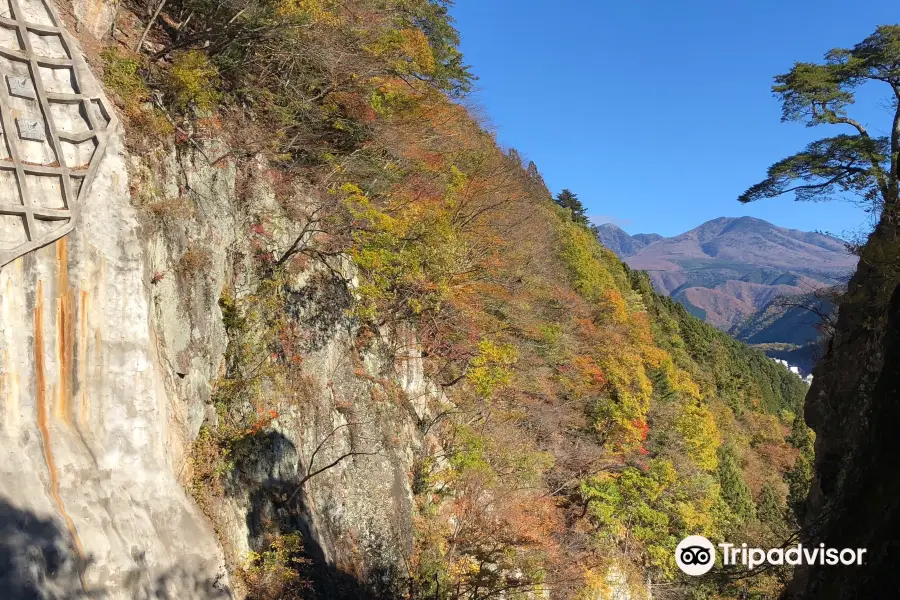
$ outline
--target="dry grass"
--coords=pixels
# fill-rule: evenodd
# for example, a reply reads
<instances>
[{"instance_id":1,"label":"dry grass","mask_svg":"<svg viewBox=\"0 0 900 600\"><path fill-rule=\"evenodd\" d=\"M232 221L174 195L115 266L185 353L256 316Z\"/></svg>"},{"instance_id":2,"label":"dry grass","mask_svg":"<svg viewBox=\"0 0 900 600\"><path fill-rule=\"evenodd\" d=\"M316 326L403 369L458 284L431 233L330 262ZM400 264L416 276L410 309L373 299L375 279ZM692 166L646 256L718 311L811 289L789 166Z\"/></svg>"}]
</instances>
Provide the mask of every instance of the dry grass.
<instances>
[{"instance_id":1,"label":"dry grass","mask_svg":"<svg viewBox=\"0 0 900 600\"><path fill-rule=\"evenodd\" d=\"M212 259L211 252L192 243L187 250L182 256L177 266L178 273L185 277L191 277L200 275L210 267Z\"/></svg>"}]
</instances>

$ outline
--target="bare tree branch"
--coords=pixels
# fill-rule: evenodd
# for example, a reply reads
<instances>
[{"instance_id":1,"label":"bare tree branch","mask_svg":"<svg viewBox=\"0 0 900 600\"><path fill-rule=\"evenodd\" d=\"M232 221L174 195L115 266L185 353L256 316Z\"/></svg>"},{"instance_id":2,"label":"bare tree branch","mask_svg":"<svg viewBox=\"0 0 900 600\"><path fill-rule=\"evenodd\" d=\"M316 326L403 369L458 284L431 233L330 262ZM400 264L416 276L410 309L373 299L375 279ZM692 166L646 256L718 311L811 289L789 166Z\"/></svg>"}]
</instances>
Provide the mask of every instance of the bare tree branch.
<instances>
[{"instance_id":1,"label":"bare tree branch","mask_svg":"<svg viewBox=\"0 0 900 600\"><path fill-rule=\"evenodd\" d=\"M372 422L349 422L338 426L331 430L319 443L310 456L305 474L297 484L297 487L288 499L288 504L293 500L303 487L305 483L314 477L335 467L348 458L359 456L372 456L380 454L376 451L359 451L351 450L344 453L330 463L313 471L316 457L321 450L325 447L326 443L336 435L339 431L353 426L366 424Z\"/></svg>"}]
</instances>

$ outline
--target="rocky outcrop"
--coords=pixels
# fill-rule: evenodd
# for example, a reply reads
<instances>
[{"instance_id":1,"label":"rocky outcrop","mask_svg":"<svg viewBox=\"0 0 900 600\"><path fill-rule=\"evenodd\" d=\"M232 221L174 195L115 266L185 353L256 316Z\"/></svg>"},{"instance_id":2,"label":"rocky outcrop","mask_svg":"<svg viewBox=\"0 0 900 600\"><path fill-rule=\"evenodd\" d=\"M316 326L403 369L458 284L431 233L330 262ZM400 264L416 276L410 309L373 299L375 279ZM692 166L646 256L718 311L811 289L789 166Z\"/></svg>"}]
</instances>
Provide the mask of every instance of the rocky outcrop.
<instances>
[{"instance_id":1,"label":"rocky outcrop","mask_svg":"<svg viewBox=\"0 0 900 600\"><path fill-rule=\"evenodd\" d=\"M171 402L162 379L151 315L149 272L131 199L120 129L111 134L94 181L77 205L78 221L69 236L17 259L0 269L0 445L3 455L0 465L0 587L9 597L96 598L158 598L201 599L229 596L222 555L211 527L185 494L168 465L168 425ZM82 94L103 95L77 52L73 52Z\"/></svg>"},{"instance_id":2,"label":"rocky outcrop","mask_svg":"<svg viewBox=\"0 0 900 600\"><path fill-rule=\"evenodd\" d=\"M362 343L349 312L354 283L352 264L337 257L329 264L315 263L293 274L286 285L287 306L281 307L302 335L302 365L286 389L266 388L267 406L278 415L263 433L248 440L243 459L228 476L224 497L204 500L233 570L244 566L251 551L264 551L269 531L302 531L308 553L320 571L315 583L323 597L350 598L389 591L411 556L413 500L410 475L416 455L426 441L421 426L428 414L427 399L442 395L424 376L421 360L410 337L409 348L397 348L397 334ZM280 256L302 231L303 221L291 218L274 194L265 164L251 163L238 172L227 149L212 141L199 150L183 147L156 158L133 159L135 199L143 220L143 241L151 282L151 320L157 336L161 376L170 392L169 466L188 484L191 467L188 453L203 424L214 428L219 418L213 402L215 382L224 372L223 360L228 344L244 342L227 338L219 301L224 291L236 305L258 294L261 281L256 257L262 252ZM251 232L264 228L270 233L262 249ZM187 269L184 261L193 254L202 257L201 268ZM303 205L312 201L296 189L291 201ZM233 409L251 415L256 409L248 403Z\"/></svg>"},{"instance_id":3,"label":"rocky outcrop","mask_svg":"<svg viewBox=\"0 0 900 600\"><path fill-rule=\"evenodd\" d=\"M103 39L113 33L114 22L119 9L119 0L71 0L71 8L76 21L76 28L80 30L84 29L96 39Z\"/></svg>"},{"instance_id":4,"label":"rocky outcrop","mask_svg":"<svg viewBox=\"0 0 900 600\"><path fill-rule=\"evenodd\" d=\"M814 477L807 504L803 542L835 548L866 548L865 566L837 566L817 565L799 568L784 597L792 599L863 599L896 597L900 591L900 580L896 567L900 558L896 541L900 536L900 482L895 474L900 454L900 437L896 436L900 416L898 366L900 359L900 245L896 221L888 213L862 250L859 269L851 281L845 301L841 305L836 332L828 347L828 351L814 371L814 382L807 397L806 420L816 433Z\"/></svg>"},{"instance_id":5,"label":"rocky outcrop","mask_svg":"<svg viewBox=\"0 0 900 600\"><path fill-rule=\"evenodd\" d=\"M227 148L215 140L128 157L120 124L110 136L93 184L72 208L78 218L72 232L0 269L0 336L3 475L0 485L0 586L24 598L38 593L57 598L170 598L203 600L242 594L225 572L243 567L251 551L264 550L271 525L303 532L307 551L325 576L316 583L324 597L356 597L390 590L413 552L411 472L425 439L428 400L442 395L425 377L412 335L389 332L362 345L348 310L354 284L352 265L339 258L295 272L286 286L290 317L303 333L303 368L287 394L270 389L278 414L228 479L224 496L200 509L184 491L192 476L191 449L203 425L215 427L219 419L213 398L229 343L220 303L224 289L237 303L255 294L260 283L251 228L262 221L272 226L269 252L278 255L292 243L304 222L290 217L275 197L264 163L238 165ZM77 63L83 86L102 97L99 87L79 56ZM294 200L308 202L299 189Z\"/></svg>"}]
</instances>

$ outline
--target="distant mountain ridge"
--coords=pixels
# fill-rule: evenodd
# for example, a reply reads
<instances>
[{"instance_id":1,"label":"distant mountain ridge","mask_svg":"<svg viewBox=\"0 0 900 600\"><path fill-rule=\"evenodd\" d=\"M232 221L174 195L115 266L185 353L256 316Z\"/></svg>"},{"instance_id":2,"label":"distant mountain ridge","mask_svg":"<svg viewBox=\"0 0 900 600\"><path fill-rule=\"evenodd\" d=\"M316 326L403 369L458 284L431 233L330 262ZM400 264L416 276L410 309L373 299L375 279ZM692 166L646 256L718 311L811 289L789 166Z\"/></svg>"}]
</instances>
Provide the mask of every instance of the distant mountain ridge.
<instances>
[{"instance_id":1,"label":"distant mountain ridge","mask_svg":"<svg viewBox=\"0 0 900 600\"><path fill-rule=\"evenodd\" d=\"M599 239L633 268L647 271L655 288L677 300L695 315L749 343L764 344L781 352L796 350L816 339L815 319L796 308L787 316L778 305L778 298L805 295L821 288L840 284L854 270L857 260L838 239L822 234L779 227L760 219L749 217L732 218L722 217L707 222L685 233L667 238L653 234L629 235L614 224L605 224L596 228Z\"/></svg>"},{"instance_id":2,"label":"distant mountain ridge","mask_svg":"<svg viewBox=\"0 0 900 600\"><path fill-rule=\"evenodd\" d=\"M630 235L614 224L609 223L597 226L598 237L603 244L617 254L622 259L631 256L647 245L660 240L665 239L662 235L656 234L640 234Z\"/></svg>"}]
</instances>

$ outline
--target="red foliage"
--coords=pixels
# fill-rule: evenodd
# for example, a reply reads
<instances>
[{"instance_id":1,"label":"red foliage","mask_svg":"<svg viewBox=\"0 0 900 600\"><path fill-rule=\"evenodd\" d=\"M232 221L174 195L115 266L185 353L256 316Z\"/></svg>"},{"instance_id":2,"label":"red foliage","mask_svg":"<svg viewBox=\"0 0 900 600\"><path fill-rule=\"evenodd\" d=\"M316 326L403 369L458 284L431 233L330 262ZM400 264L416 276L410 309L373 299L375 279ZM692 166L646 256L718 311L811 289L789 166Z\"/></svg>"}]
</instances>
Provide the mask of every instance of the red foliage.
<instances>
[{"instance_id":1,"label":"red foliage","mask_svg":"<svg viewBox=\"0 0 900 600\"><path fill-rule=\"evenodd\" d=\"M635 419L632 424L640 433L640 441L646 440L650 428L648 423L643 419Z\"/></svg>"},{"instance_id":2,"label":"red foliage","mask_svg":"<svg viewBox=\"0 0 900 600\"><path fill-rule=\"evenodd\" d=\"M246 430L246 435L255 435L264 429L270 426L273 421L280 415L276 410L269 410L265 412L260 412L257 421Z\"/></svg>"}]
</instances>

